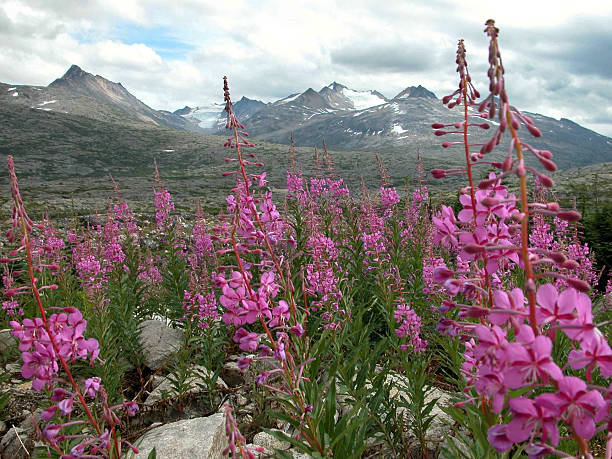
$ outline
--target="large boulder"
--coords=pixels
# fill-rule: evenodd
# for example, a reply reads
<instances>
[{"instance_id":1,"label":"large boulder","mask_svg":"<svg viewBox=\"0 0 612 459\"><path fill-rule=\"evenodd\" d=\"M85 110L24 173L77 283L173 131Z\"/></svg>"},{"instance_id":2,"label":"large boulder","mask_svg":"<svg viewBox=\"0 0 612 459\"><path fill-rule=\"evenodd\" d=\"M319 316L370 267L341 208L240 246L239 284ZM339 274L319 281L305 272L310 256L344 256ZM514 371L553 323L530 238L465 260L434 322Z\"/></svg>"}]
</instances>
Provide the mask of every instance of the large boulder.
<instances>
[{"instance_id":1,"label":"large boulder","mask_svg":"<svg viewBox=\"0 0 612 459\"><path fill-rule=\"evenodd\" d=\"M142 322L140 326L140 343L144 353L146 366L155 371L162 367L176 350L180 347L183 335L182 331L170 327L158 320L153 319Z\"/></svg>"},{"instance_id":2,"label":"large boulder","mask_svg":"<svg viewBox=\"0 0 612 459\"><path fill-rule=\"evenodd\" d=\"M218 413L211 416L178 421L154 428L141 437L136 441L135 446L139 449L139 453L135 455L135 459L146 459L152 450L156 448L156 457L167 459L223 459L222 451L227 447L227 438L225 434L225 422L223 413Z\"/></svg>"}]
</instances>

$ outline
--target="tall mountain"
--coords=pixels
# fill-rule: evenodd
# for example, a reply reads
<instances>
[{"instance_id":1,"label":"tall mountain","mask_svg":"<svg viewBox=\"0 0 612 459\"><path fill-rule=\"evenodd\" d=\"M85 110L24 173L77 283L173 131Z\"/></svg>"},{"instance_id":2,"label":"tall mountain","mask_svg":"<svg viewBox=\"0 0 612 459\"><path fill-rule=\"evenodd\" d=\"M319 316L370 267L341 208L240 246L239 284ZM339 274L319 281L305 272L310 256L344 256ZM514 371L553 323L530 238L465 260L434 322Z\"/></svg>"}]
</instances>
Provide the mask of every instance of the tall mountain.
<instances>
[{"instance_id":1,"label":"tall mountain","mask_svg":"<svg viewBox=\"0 0 612 459\"><path fill-rule=\"evenodd\" d=\"M32 108L48 111L57 111L105 121L140 122L150 123L161 126L185 130L199 130L196 124L192 123L180 116L164 111L155 110L145 104L135 97L120 83L114 83L99 75L94 75L83 70L78 65L72 65L64 75L54 81L46 87L38 86L15 86L14 92L17 96L11 96L9 101L13 103L28 105Z\"/></svg>"}]
</instances>

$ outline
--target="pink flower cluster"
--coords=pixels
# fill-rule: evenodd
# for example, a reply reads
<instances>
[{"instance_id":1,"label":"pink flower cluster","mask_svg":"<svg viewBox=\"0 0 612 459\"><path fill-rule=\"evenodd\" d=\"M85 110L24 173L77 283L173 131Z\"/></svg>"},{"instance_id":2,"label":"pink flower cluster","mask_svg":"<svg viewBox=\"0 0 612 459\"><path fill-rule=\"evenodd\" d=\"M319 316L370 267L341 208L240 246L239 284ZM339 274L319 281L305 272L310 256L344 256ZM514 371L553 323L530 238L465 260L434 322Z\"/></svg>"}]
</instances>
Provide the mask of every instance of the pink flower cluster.
<instances>
[{"instance_id":1,"label":"pink flower cluster","mask_svg":"<svg viewBox=\"0 0 612 459\"><path fill-rule=\"evenodd\" d=\"M49 317L47 327L41 318L24 319L22 323L15 321L9 322L13 329L11 334L20 341L19 347L24 364L22 368L22 376L27 379L32 378L32 387L39 392L45 386L50 388L57 377L59 368L58 361L58 354L67 362L72 362L78 359L88 359L92 364L99 354L98 341L93 338L86 339L83 335L87 325L79 310L72 308L64 308L62 313L54 313ZM47 332L51 330L51 335Z\"/></svg>"},{"instance_id":2,"label":"pink flower cluster","mask_svg":"<svg viewBox=\"0 0 612 459\"><path fill-rule=\"evenodd\" d=\"M465 361L462 368L471 400L512 419L507 423L494 425L488 429L488 441L500 453L510 450L515 443L527 442L524 449L530 457L542 457L548 454L565 454L556 450L560 440L560 422L569 427L577 439L581 457L591 457L587 442L598 432L607 431L612 425L610 406L611 388L589 384L582 379L564 374L567 369L585 370L586 381L592 383L592 374L598 370L603 379L612 377L612 351L603 333L594 322L591 301L587 293L592 279L580 269L578 259L589 269L588 248L575 242L566 243L567 221L576 221L580 216L574 211L562 211L556 202L528 202L525 172L532 172L543 186L552 187L552 180L537 170L525 165L523 152L531 152L549 172L555 170L551 152L535 149L518 138L517 131L522 125L534 137L542 135L531 120L509 105L504 82L504 71L497 43L498 30L490 19L485 30L490 38L489 62L490 94L482 103L476 104L477 92L471 84L465 61L465 48L460 40L457 56L458 69L461 78L458 91L443 99L444 104L464 106L464 120L454 125L458 131L442 131L446 125L434 124L435 135L463 134L464 142L447 142L442 146L461 145L465 147L466 169L432 170L434 177L461 174L468 175L469 186L463 189L459 200L463 207L456 219L453 210L445 206L433 220L436 230L434 241L447 247L457 256L455 271L449 265L434 268L433 279L444 287L450 298L443 301L439 311L443 314L458 309L458 320L442 317L437 330L452 336L460 336L465 344ZM489 124L468 124L470 104L478 109L477 117L489 119L497 113L499 122L491 140L482 144L469 144L468 127L488 128ZM501 141L503 134L509 131L511 136L509 152L504 162L488 162L483 160ZM553 343L561 331L569 341L572 348L565 363L553 351ZM476 186L472 178L472 168L484 164L502 170L499 174L492 173ZM519 196L509 193L500 180L513 174L519 178ZM545 216L555 216L561 238L554 240ZM481 147L478 152L469 152L476 145ZM612 446L612 437L608 437L608 451Z\"/></svg>"}]
</instances>

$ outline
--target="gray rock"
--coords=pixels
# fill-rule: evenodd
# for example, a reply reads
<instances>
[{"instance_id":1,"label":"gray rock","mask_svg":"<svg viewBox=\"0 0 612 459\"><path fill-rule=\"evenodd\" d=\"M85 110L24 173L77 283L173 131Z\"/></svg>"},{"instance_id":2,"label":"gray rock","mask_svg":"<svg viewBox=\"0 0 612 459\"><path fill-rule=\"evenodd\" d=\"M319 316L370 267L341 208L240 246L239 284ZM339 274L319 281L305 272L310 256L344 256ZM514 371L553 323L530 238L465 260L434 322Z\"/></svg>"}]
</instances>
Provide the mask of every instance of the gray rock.
<instances>
[{"instance_id":1,"label":"gray rock","mask_svg":"<svg viewBox=\"0 0 612 459\"><path fill-rule=\"evenodd\" d=\"M149 406L163 399L166 392L168 397L173 397L177 395L173 389L171 379L168 377L163 377L160 382L156 385L155 389L151 392L143 404ZM194 376L187 379L186 384L192 387L185 393L190 394L199 392L203 390L200 386L206 386L206 382L204 378L212 373L209 370L202 366L193 366ZM216 382L216 389L226 389L228 388L224 381L219 377Z\"/></svg>"},{"instance_id":2,"label":"gray rock","mask_svg":"<svg viewBox=\"0 0 612 459\"><path fill-rule=\"evenodd\" d=\"M11 364L7 364L5 368L7 372L14 374L20 374L21 372L21 365L19 364L13 363L9 363Z\"/></svg>"},{"instance_id":3,"label":"gray rock","mask_svg":"<svg viewBox=\"0 0 612 459\"><path fill-rule=\"evenodd\" d=\"M17 346L17 341L10 333L12 329L2 329L0 332L0 354L6 354L9 349Z\"/></svg>"},{"instance_id":4,"label":"gray rock","mask_svg":"<svg viewBox=\"0 0 612 459\"><path fill-rule=\"evenodd\" d=\"M16 459L29 458L34 445L33 438L29 436L27 431L20 427L12 426L3 437L0 443L0 457L5 458Z\"/></svg>"},{"instance_id":5,"label":"gray rock","mask_svg":"<svg viewBox=\"0 0 612 459\"><path fill-rule=\"evenodd\" d=\"M140 326L141 334L140 339L140 343L144 352L146 365L152 370L156 370L162 367L176 350L180 347L182 339L182 331L170 328L161 321L152 319L142 322Z\"/></svg>"},{"instance_id":6,"label":"gray rock","mask_svg":"<svg viewBox=\"0 0 612 459\"><path fill-rule=\"evenodd\" d=\"M135 459L146 459L153 448L156 448L157 457L165 459L223 459L222 452L227 445L227 439L225 433L225 422L223 414L218 413L211 416L179 421L161 426L153 429L136 441L136 446L140 452L135 455Z\"/></svg>"},{"instance_id":7,"label":"gray rock","mask_svg":"<svg viewBox=\"0 0 612 459\"><path fill-rule=\"evenodd\" d=\"M272 452L276 450L288 450L291 446L289 442L285 441L281 441L272 435L266 432L260 432L254 436L253 440L253 444L255 445L264 447L267 451Z\"/></svg>"},{"instance_id":8,"label":"gray rock","mask_svg":"<svg viewBox=\"0 0 612 459\"><path fill-rule=\"evenodd\" d=\"M236 387L245 384L246 382L247 373L242 371L238 366L236 361L229 361L225 363L221 375L230 387Z\"/></svg>"}]
</instances>

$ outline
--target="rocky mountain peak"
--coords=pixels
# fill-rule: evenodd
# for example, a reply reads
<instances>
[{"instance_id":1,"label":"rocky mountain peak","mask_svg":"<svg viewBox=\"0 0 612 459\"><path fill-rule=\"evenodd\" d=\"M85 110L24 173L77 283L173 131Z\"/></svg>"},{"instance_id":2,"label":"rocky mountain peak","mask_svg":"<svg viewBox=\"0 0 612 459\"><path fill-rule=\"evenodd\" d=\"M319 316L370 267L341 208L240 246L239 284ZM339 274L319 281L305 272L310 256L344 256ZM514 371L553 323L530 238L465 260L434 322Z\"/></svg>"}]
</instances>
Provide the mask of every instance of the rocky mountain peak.
<instances>
[{"instance_id":1,"label":"rocky mountain peak","mask_svg":"<svg viewBox=\"0 0 612 459\"><path fill-rule=\"evenodd\" d=\"M186 106L180 109L175 110L173 113L177 115L181 115L182 116L190 114L194 109L186 105Z\"/></svg>"},{"instance_id":2,"label":"rocky mountain peak","mask_svg":"<svg viewBox=\"0 0 612 459\"><path fill-rule=\"evenodd\" d=\"M437 98L435 94L427 89L421 85L416 86L418 87L412 86L408 87L395 96L394 99L417 98L415 97L430 98L436 99Z\"/></svg>"},{"instance_id":3,"label":"rocky mountain peak","mask_svg":"<svg viewBox=\"0 0 612 459\"><path fill-rule=\"evenodd\" d=\"M74 64L68 69L68 71L60 78L63 79L69 79L82 78L88 75L92 77L92 75L82 70L78 65Z\"/></svg>"}]
</instances>

